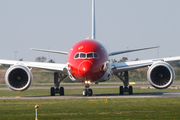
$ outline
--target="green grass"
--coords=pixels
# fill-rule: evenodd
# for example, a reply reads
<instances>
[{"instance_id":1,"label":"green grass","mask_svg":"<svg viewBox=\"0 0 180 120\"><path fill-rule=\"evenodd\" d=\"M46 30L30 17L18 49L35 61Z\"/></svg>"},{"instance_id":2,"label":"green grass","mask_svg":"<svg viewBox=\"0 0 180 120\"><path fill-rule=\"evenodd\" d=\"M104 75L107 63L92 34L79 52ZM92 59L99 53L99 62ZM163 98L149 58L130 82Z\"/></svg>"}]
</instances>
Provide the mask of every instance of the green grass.
<instances>
[{"instance_id":1,"label":"green grass","mask_svg":"<svg viewBox=\"0 0 180 120\"><path fill-rule=\"evenodd\" d=\"M97 99L89 98L63 99L40 99L26 100L28 99L22 100L0 100L0 120L31 120L35 118L35 110L34 106L37 104L41 106L38 109L38 120L42 120L44 119L48 120L50 119L55 120L64 119L85 120L83 119L89 120L110 119L135 120L146 119L153 120L151 119L162 120L176 120L180 119L180 110L179 112L180 104L180 98L127 98L107 98L107 103L105 98L95 98ZM15 97L16 96L50 96L50 89L29 89L23 92L15 92L7 90L0 90L0 97L4 96L8 97L11 96ZM162 90L152 89L146 89L134 88L134 93L138 93L161 92L180 92L180 89L166 89ZM116 88L93 88L94 94L103 94L118 93L118 87ZM65 95L82 95L82 89L65 89Z\"/></svg>"},{"instance_id":2,"label":"green grass","mask_svg":"<svg viewBox=\"0 0 180 120\"><path fill-rule=\"evenodd\" d=\"M35 110L34 106L37 104L41 106L38 109L38 118L39 120L46 119L50 119L54 120L64 119L85 120L83 119L91 120L110 119L135 120L146 119L169 120L176 120L180 119L180 114L179 110L180 102L179 98L135 98L127 99L123 98L117 99L116 98L112 99L107 99L107 103L105 99L88 99L84 98L82 99L53 99L23 100L0 100L0 116L1 120L9 120L7 119L14 120L31 120L35 118Z\"/></svg>"}]
</instances>

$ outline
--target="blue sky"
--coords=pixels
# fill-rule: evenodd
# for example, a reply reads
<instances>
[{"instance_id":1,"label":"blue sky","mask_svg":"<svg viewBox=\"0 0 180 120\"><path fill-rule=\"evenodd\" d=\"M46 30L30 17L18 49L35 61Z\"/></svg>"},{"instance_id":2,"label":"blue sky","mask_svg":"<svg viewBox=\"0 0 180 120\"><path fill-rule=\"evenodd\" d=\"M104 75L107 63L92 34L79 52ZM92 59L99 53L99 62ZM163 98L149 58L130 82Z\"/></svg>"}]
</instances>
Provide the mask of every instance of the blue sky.
<instances>
[{"instance_id":1,"label":"blue sky","mask_svg":"<svg viewBox=\"0 0 180 120\"><path fill-rule=\"evenodd\" d=\"M32 0L28 1L22 0L0 0L0 47L1 45L0 54L0 59L8 59L15 60L15 55L14 51L18 51L17 55L17 59L22 58L27 61L34 61L37 56L46 56L49 60L49 54L30 50L30 48L35 48L50 49L62 51L68 51L77 42L91 36L91 0ZM180 45L179 47L180 39L180 0L105 0L96 0L96 36L97 40L106 46L108 50L113 52L122 50L139 48L155 46L159 45L160 46L159 50L156 49L114 56L113 58L118 59L128 56L130 61L137 58L141 59L151 59L159 57L180 56ZM66 55L50 54L50 58L55 60L56 62L65 63L66 61Z\"/></svg>"}]
</instances>

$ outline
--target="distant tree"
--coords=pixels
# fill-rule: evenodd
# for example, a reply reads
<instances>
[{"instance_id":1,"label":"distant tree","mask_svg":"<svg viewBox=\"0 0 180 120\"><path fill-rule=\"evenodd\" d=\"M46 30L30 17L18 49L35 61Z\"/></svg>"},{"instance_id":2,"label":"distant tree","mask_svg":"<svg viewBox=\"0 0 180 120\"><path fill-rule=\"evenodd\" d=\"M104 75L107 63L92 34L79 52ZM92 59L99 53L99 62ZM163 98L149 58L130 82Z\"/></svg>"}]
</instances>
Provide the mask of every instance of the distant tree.
<instances>
[{"instance_id":1,"label":"distant tree","mask_svg":"<svg viewBox=\"0 0 180 120\"><path fill-rule=\"evenodd\" d=\"M133 61L139 61L141 59L137 58Z\"/></svg>"},{"instance_id":2,"label":"distant tree","mask_svg":"<svg viewBox=\"0 0 180 120\"><path fill-rule=\"evenodd\" d=\"M172 67L180 67L180 61L170 61L172 62L168 62L170 63Z\"/></svg>"},{"instance_id":3,"label":"distant tree","mask_svg":"<svg viewBox=\"0 0 180 120\"><path fill-rule=\"evenodd\" d=\"M5 64L0 65L4 68L9 68L10 66L11 65Z\"/></svg>"},{"instance_id":4,"label":"distant tree","mask_svg":"<svg viewBox=\"0 0 180 120\"><path fill-rule=\"evenodd\" d=\"M3 64L1 64L0 67L0 69L4 69Z\"/></svg>"},{"instance_id":5,"label":"distant tree","mask_svg":"<svg viewBox=\"0 0 180 120\"><path fill-rule=\"evenodd\" d=\"M122 59L119 59L121 60L117 62L125 62L129 59L126 57L122 57Z\"/></svg>"},{"instance_id":6,"label":"distant tree","mask_svg":"<svg viewBox=\"0 0 180 120\"><path fill-rule=\"evenodd\" d=\"M112 63L117 63L117 60L115 59L111 59Z\"/></svg>"},{"instance_id":7,"label":"distant tree","mask_svg":"<svg viewBox=\"0 0 180 120\"><path fill-rule=\"evenodd\" d=\"M55 60L51 59L47 62L51 63L55 63Z\"/></svg>"},{"instance_id":8,"label":"distant tree","mask_svg":"<svg viewBox=\"0 0 180 120\"><path fill-rule=\"evenodd\" d=\"M117 63L117 62L120 63L120 62L127 62L128 61L128 58L127 57L122 57L123 58L118 61L116 59L111 59L112 63ZM134 61L139 61L141 59L137 58ZM132 61L133 61L133 60Z\"/></svg>"},{"instance_id":9,"label":"distant tree","mask_svg":"<svg viewBox=\"0 0 180 120\"><path fill-rule=\"evenodd\" d=\"M19 61L23 61L23 58L22 58L20 59L19 60Z\"/></svg>"},{"instance_id":10,"label":"distant tree","mask_svg":"<svg viewBox=\"0 0 180 120\"><path fill-rule=\"evenodd\" d=\"M43 57L38 57L34 60L37 62L45 62L46 61L46 57L42 56Z\"/></svg>"}]
</instances>

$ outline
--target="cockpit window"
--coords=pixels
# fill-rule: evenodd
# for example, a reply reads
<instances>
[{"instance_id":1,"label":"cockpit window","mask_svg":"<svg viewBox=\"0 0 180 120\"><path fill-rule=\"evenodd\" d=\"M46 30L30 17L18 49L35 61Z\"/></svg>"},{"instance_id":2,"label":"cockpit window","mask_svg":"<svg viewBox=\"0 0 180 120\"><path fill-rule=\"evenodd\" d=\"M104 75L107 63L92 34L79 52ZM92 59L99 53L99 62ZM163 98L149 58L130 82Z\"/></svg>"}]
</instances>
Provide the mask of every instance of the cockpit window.
<instances>
[{"instance_id":1,"label":"cockpit window","mask_svg":"<svg viewBox=\"0 0 180 120\"><path fill-rule=\"evenodd\" d=\"M78 52L75 56L75 58L79 58L79 54Z\"/></svg>"},{"instance_id":2,"label":"cockpit window","mask_svg":"<svg viewBox=\"0 0 180 120\"><path fill-rule=\"evenodd\" d=\"M86 54L84 53L80 53L80 58L86 58Z\"/></svg>"},{"instance_id":3,"label":"cockpit window","mask_svg":"<svg viewBox=\"0 0 180 120\"><path fill-rule=\"evenodd\" d=\"M82 58L82 59L85 58L90 58L88 59L92 58L99 59L99 55L98 54L94 52L89 52L91 53L76 53L75 58L74 56L75 59Z\"/></svg>"},{"instance_id":4,"label":"cockpit window","mask_svg":"<svg viewBox=\"0 0 180 120\"><path fill-rule=\"evenodd\" d=\"M93 53L87 53L87 58L93 58Z\"/></svg>"},{"instance_id":5,"label":"cockpit window","mask_svg":"<svg viewBox=\"0 0 180 120\"><path fill-rule=\"evenodd\" d=\"M99 57L97 53L94 53L94 57L98 59Z\"/></svg>"}]
</instances>

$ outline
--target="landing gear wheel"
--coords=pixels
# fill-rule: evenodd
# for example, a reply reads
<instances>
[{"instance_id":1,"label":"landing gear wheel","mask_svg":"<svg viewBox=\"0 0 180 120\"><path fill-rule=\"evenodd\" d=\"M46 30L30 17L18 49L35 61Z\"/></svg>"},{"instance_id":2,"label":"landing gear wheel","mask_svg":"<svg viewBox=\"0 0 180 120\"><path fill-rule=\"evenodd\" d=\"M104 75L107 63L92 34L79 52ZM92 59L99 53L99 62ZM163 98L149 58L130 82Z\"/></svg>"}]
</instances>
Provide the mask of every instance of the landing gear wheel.
<instances>
[{"instance_id":1,"label":"landing gear wheel","mask_svg":"<svg viewBox=\"0 0 180 120\"><path fill-rule=\"evenodd\" d=\"M60 95L63 96L64 96L64 87L60 87Z\"/></svg>"},{"instance_id":2,"label":"landing gear wheel","mask_svg":"<svg viewBox=\"0 0 180 120\"><path fill-rule=\"evenodd\" d=\"M124 86L120 86L119 89L119 94L122 95L124 94L123 87Z\"/></svg>"},{"instance_id":3,"label":"landing gear wheel","mask_svg":"<svg viewBox=\"0 0 180 120\"><path fill-rule=\"evenodd\" d=\"M92 93L92 89L89 89L88 94L88 96L92 96L93 92Z\"/></svg>"},{"instance_id":4,"label":"landing gear wheel","mask_svg":"<svg viewBox=\"0 0 180 120\"><path fill-rule=\"evenodd\" d=\"M55 72L54 75L54 87L51 87L51 96L55 96L55 94L60 94L62 97L64 94L64 88L63 87L59 87L61 82L68 76L66 75Z\"/></svg>"},{"instance_id":5,"label":"landing gear wheel","mask_svg":"<svg viewBox=\"0 0 180 120\"><path fill-rule=\"evenodd\" d=\"M51 96L55 96L55 91L54 87L51 87Z\"/></svg>"},{"instance_id":6,"label":"landing gear wheel","mask_svg":"<svg viewBox=\"0 0 180 120\"><path fill-rule=\"evenodd\" d=\"M129 95L132 95L133 94L133 90L132 86L129 86Z\"/></svg>"},{"instance_id":7,"label":"landing gear wheel","mask_svg":"<svg viewBox=\"0 0 180 120\"><path fill-rule=\"evenodd\" d=\"M84 89L83 92L83 96L87 96L87 89Z\"/></svg>"}]
</instances>

